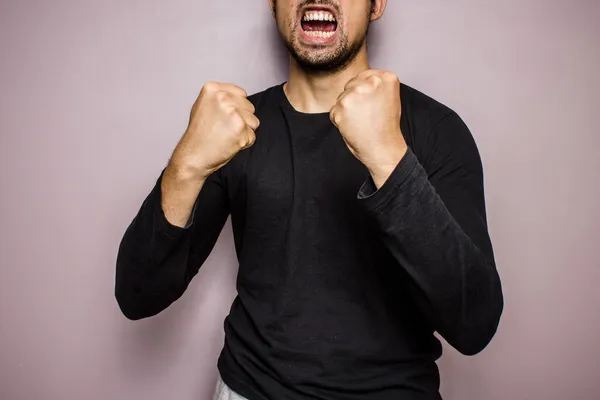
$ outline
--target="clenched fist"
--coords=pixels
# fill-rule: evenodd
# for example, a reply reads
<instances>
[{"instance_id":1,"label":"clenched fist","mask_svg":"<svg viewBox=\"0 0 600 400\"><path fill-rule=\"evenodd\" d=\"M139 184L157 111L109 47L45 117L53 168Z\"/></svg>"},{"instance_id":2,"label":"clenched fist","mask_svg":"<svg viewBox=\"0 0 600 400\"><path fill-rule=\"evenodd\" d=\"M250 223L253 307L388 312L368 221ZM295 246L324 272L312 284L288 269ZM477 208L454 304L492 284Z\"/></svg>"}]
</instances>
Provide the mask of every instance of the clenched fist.
<instances>
[{"instance_id":1,"label":"clenched fist","mask_svg":"<svg viewBox=\"0 0 600 400\"><path fill-rule=\"evenodd\" d=\"M378 188L382 185L402 158L408 149L400 128L401 109L400 92L400 83L398 77L392 72L371 69L364 71L348 82L330 112L330 119L339 130L350 151L367 167L371 174Z\"/></svg>"},{"instance_id":2,"label":"clenched fist","mask_svg":"<svg viewBox=\"0 0 600 400\"><path fill-rule=\"evenodd\" d=\"M188 128L178 144L170 161L176 164L179 171L183 171L190 178L200 180L204 179L227 163L240 151L251 146L255 141L255 131L259 125L259 121L254 114L255 110L253 105L247 98L246 92L241 88L233 84L210 82L204 85L198 98L192 108Z\"/></svg>"}]
</instances>

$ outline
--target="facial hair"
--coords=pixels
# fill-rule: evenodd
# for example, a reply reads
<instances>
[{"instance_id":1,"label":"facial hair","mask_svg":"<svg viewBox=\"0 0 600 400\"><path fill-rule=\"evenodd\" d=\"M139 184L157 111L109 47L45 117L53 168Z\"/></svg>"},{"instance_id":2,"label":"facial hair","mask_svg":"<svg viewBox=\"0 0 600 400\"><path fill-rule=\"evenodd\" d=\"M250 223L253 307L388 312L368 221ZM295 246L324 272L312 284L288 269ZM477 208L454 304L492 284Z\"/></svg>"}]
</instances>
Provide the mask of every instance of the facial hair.
<instances>
[{"instance_id":1,"label":"facial hair","mask_svg":"<svg viewBox=\"0 0 600 400\"><path fill-rule=\"evenodd\" d=\"M287 37L281 33L281 29L279 29L280 35L288 51L300 67L308 73L315 74L335 74L347 67L354 59L359 52L367 38L369 22L356 40L350 42L347 32L344 31L342 24L337 25L338 35L337 44L333 47L326 48L319 45L301 45L296 28L298 22L295 18L289 21L288 31L291 35ZM302 5L314 4L335 6L326 0L308 0ZM274 5L274 12L277 12L275 0ZM372 1L368 11L372 11Z\"/></svg>"}]
</instances>

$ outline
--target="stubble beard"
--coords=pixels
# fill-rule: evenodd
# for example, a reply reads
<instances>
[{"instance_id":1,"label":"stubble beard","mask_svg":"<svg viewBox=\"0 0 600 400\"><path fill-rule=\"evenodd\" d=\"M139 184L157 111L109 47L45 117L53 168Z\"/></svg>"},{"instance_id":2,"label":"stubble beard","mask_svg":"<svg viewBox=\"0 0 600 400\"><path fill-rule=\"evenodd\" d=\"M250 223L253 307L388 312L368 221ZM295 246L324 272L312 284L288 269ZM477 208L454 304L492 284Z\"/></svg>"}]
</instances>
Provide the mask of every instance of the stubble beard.
<instances>
[{"instance_id":1,"label":"stubble beard","mask_svg":"<svg viewBox=\"0 0 600 400\"><path fill-rule=\"evenodd\" d=\"M302 45L295 26L295 21L292 21L288 27L289 37L285 37L280 28L278 29L284 43L289 53L300 67L305 71L312 74L323 74L332 75L337 73L349 65L355 58L359 52L367 38L369 23L362 34L357 40L351 43L348 38L347 34L343 31L341 26L338 25L338 37L337 42L334 46L310 45Z\"/></svg>"}]
</instances>

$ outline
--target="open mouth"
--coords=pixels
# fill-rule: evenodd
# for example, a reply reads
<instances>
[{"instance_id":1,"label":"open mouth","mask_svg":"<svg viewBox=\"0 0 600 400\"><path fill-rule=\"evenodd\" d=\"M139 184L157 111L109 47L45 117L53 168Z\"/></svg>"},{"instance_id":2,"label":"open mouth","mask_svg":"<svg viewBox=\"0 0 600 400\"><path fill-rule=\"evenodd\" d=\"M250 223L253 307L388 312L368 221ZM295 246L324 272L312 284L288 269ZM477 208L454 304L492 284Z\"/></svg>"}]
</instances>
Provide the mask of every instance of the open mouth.
<instances>
[{"instance_id":1,"label":"open mouth","mask_svg":"<svg viewBox=\"0 0 600 400\"><path fill-rule=\"evenodd\" d=\"M328 39L334 36L337 29L337 21L334 15L329 9L309 8L304 11L301 23L302 31L308 36L313 38Z\"/></svg>"}]
</instances>

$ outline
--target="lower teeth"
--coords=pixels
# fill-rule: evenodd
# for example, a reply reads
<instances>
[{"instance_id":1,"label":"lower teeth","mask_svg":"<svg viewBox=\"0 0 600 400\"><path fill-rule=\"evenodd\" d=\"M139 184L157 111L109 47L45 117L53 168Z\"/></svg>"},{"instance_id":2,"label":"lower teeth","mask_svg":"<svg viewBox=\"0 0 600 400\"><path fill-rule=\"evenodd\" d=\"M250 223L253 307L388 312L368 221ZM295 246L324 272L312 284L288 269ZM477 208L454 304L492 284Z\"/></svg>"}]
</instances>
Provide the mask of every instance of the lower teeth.
<instances>
[{"instance_id":1,"label":"lower teeth","mask_svg":"<svg viewBox=\"0 0 600 400\"><path fill-rule=\"evenodd\" d=\"M331 32L315 31L305 31L307 35L314 37L324 38L328 38L332 36L336 32L332 31Z\"/></svg>"}]
</instances>

